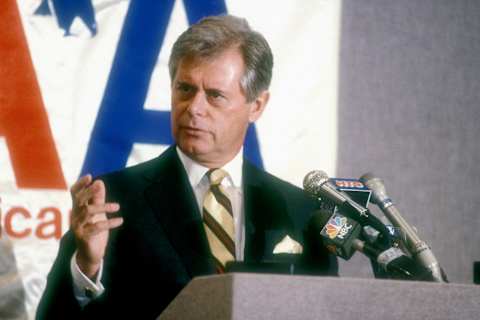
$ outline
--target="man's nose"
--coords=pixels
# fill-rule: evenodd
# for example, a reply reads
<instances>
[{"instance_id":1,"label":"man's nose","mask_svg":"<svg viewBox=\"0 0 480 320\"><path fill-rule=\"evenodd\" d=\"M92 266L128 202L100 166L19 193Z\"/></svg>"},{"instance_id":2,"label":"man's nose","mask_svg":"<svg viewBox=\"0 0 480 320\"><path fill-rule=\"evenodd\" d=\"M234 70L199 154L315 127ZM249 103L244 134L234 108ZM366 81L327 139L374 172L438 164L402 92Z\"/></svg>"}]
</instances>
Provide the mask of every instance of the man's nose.
<instances>
[{"instance_id":1,"label":"man's nose","mask_svg":"<svg viewBox=\"0 0 480 320\"><path fill-rule=\"evenodd\" d=\"M188 109L188 112L192 115L204 115L206 112L208 106L208 102L204 93L200 91L198 91L193 97L190 102Z\"/></svg>"}]
</instances>

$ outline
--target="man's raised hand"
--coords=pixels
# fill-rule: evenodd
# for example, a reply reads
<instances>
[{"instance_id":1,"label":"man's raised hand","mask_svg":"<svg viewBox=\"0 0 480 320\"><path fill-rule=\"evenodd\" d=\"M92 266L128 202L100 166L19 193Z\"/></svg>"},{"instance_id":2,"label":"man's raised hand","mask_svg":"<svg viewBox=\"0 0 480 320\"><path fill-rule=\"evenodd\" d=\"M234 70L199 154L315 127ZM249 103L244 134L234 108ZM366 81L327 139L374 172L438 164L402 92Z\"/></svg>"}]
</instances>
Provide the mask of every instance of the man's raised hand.
<instances>
[{"instance_id":1,"label":"man's raised hand","mask_svg":"<svg viewBox=\"0 0 480 320\"><path fill-rule=\"evenodd\" d=\"M92 176L88 174L82 177L72 186L70 190L72 198L72 219L71 228L74 234L77 245L77 251L76 262L83 273L88 277L92 279L96 276L104 256L108 240L109 230L119 226L124 222L121 217L108 218L107 215L118 211L120 207L118 203L105 203L106 191L105 185L102 180L97 180L92 183Z\"/></svg>"}]
</instances>

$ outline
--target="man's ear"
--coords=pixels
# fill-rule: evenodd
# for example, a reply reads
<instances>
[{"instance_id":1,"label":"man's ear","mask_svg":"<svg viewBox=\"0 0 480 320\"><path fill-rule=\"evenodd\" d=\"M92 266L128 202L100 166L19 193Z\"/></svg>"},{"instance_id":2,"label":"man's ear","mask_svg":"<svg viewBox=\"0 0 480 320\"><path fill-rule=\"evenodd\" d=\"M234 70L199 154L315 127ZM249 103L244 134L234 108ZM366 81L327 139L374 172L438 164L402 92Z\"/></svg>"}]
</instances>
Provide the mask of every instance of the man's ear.
<instances>
[{"instance_id":1,"label":"man's ear","mask_svg":"<svg viewBox=\"0 0 480 320\"><path fill-rule=\"evenodd\" d=\"M252 123L259 119L263 112L269 100L270 95L268 90L264 90L264 91L260 93L258 97L255 100L250 103L251 107L249 115L249 122Z\"/></svg>"}]
</instances>

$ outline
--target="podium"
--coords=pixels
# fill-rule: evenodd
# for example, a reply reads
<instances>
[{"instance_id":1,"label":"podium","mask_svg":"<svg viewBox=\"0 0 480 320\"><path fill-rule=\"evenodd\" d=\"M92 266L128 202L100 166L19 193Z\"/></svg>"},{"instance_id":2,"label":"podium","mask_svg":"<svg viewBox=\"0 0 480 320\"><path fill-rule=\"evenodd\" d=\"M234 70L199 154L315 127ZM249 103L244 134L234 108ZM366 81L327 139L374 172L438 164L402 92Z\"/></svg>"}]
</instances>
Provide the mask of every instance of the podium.
<instances>
[{"instance_id":1,"label":"podium","mask_svg":"<svg viewBox=\"0 0 480 320\"><path fill-rule=\"evenodd\" d=\"M292 319L312 319L331 320L344 319L366 320L397 319L406 320L410 319L435 320L456 319L454 320L480 319L480 286L391 280L346 278L234 273L222 275L195 278L184 288L159 317L160 320L179 319L208 319L212 320L237 319L267 320Z\"/></svg>"}]
</instances>

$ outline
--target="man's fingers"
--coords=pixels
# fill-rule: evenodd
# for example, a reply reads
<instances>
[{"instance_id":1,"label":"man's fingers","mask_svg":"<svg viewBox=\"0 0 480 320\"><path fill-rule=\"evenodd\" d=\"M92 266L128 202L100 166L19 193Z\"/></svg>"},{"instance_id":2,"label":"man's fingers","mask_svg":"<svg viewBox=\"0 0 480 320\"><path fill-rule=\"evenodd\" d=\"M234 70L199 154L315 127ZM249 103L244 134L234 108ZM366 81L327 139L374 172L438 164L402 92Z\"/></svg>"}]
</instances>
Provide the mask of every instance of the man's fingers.
<instances>
[{"instance_id":1,"label":"man's fingers","mask_svg":"<svg viewBox=\"0 0 480 320\"><path fill-rule=\"evenodd\" d=\"M94 191L92 195L92 203L96 204L105 202L106 190L104 182L101 180L97 180L92 184L92 188Z\"/></svg>"},{"instance_id":2,"label":"man's fingers","mask_svg":"<svg viewBox=\"0 0 480 320\"><path fill-rule=\"evenodd\" d=\"M105 186L102 180L96 180L89 186L79 190L76 194L73 195L74 204L78 207L86 205L90 203L95 203L97 204L105 202Z\"/></svg>"},{"instance_id":3,"label":"man's fingers","mask_svg":"<svg viewBox=\"0 0 480 320\"><path fill-rule=\"evenodd\" d=\"M83 188L84 188L90 184L92 180L92 176L90 174L86 174L88 175L83 176L72 185L70 189L70 194L71 192L72 197L77 193Z\"/></svg>"},{"instance_id":4,"label":"man's fingers","mask_svg":"<svg viewBox=\"0 0 480 320\"><path fill-rule=\"evenodd\" d=\"M86 206L88 214L107 213L111 213L116 212L120 209L120 205L117 203L103 203L101 204L94 204L88 205Z\"/></svg>"},{"instance_id":5,"label":"man's fingers","mask_svg":"<svg viewBox=\"0 0 480 320\"><path fill-rule=\"evenodd\" d=\"M107 218L105 217L104 219L94 218L96 216L107 213L114 213L120 210L120 206L118 203L104 203L100 204L93 204L84 206L74 214L72 222L73 223L81 225L85 225L87 223L92 222L92 219L104 220Z\"/></svg>"},{"instance_id":6,"label":"man's fingers","mask_svg":"<svg viewBox=\"0 0 480 320\"><path fill-rule=\"evenodd\" d=\"M89 183L90 184L83 184L82 183L81 188L77 188L75 193L72 193L72 197L73 205L74 208L83 206L89 203L95 190L98 186L97 184L91 182L91 179Z\"/></svg>"},{"instance_id":7,"label":"man's fingers","mask_svg":"<svg viewBox=\"0 0 480 320\"><path fill-rule=\"evenodd\" d=\"M93 224L89 224L89 225L85 227L85 234L88 236L94 236L104 231L106 231L110 229L116 228L123 224L123 219L122 217L118 217L116 218L112 218L107 220L99 221Z\"/></svg>"},{"instance_id":8,"label":"man's fingers","mask_svg":"<svg viewBox=\"0 0 480 320\"><path fill-rule=\"evenodd\" d=\"M116 228L122 225L123 223L123 218L121 217L115 217L117 218L112 218L108 220L108 228L111 229Z\"/></svg>"}]
</instances>

